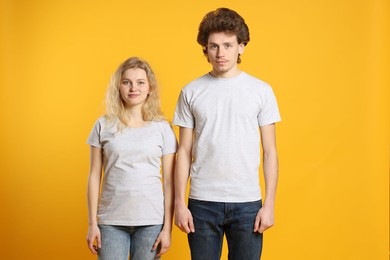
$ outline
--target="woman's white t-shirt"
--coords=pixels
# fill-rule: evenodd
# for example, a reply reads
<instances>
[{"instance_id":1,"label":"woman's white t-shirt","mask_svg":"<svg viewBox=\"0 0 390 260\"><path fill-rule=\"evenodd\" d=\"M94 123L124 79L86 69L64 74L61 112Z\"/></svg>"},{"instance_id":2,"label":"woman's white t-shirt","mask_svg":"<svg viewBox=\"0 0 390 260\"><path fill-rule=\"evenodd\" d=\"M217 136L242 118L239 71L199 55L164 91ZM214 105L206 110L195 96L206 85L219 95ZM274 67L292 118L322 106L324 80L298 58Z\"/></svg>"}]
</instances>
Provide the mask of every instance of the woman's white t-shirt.
<instances>
[{"instance_id":1,"label":"woman's white t-shirt","mask_svg":"<svg viewBox=\"0 0 390 260\"><path fill-rule=\"evenodd\" d=\"M117 126L117 122L109 123L105 117L101 117L96 122L89 136L87 143L95 147L102 148L103 152L103 158L104 174L98 208L98 223L108 225L120 225L129 226L152 225L163 224L164 208L164 202L161 178L161 159L163 155L175 153L177 148L177 141L174 133L168 122L164 121L153 121L141 128L130 128L128 127L118 131Z\"/></svg>"}]
</instances>

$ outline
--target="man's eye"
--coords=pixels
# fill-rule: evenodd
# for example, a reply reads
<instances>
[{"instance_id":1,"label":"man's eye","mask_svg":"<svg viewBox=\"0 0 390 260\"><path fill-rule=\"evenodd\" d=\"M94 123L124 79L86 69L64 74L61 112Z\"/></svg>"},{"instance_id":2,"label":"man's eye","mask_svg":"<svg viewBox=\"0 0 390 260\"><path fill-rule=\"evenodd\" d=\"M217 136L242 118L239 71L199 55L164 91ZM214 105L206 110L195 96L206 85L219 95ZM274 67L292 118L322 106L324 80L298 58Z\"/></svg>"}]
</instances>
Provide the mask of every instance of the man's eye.
<instances>
[{"instance_id":1,"label":"man's eye","mask_svg":"<svg viewBox=\"0 0 390 260\"><path fill-rule=\"evenodd\" d=\"M216 45L212 45L211 44L210 49L216 49L218 47Z\"/></svg>"}]
</instances>

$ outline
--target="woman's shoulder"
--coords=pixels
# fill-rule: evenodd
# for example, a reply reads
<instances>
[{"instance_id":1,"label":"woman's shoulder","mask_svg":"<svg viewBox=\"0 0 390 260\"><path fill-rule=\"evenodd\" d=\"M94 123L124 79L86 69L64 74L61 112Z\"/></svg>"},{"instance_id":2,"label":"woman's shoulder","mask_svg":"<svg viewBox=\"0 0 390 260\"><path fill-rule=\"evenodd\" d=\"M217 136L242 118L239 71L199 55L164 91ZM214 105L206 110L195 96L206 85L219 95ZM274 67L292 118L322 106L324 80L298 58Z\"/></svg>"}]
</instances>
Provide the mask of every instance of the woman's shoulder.
<instances>
[{"instance_id":1,"label":"woman's shoulder","mask_svg":"<svg viewBox=\"0 0 390 260\"><path fill-rule=\"evenodd\" d=\"M172 125L171 124L168 120L162 119L160 120L158 120L152 121L152 124L154 124L160 128L161 130L166 131L168 129L172 129Z\"/></svg>"},{"instance_id":2,"label":"woman's shoulder","mask_svg":"<svg viewBox=\"0 0 390 260\"><path fill-rule=\"evenodd\" d=\"M170 126L170 124L167 120L163 119L158 119L160 120L154 120L153 119L152 124L155 124L163 127Z\"/></svg>"},{"instance_id":3,"label":"woman's shoulder","mask_svg":"<svg viewBox=\"0 0 390 260\"><path fill-rule=\"evenodd\" d=\"M119 119L117 118L111 118L105 115L103 115L96 119L96 120L94 124L94 127L99 129L107 131L109 129L116 128L117 123Z\"/></svg>"}]
</instances>

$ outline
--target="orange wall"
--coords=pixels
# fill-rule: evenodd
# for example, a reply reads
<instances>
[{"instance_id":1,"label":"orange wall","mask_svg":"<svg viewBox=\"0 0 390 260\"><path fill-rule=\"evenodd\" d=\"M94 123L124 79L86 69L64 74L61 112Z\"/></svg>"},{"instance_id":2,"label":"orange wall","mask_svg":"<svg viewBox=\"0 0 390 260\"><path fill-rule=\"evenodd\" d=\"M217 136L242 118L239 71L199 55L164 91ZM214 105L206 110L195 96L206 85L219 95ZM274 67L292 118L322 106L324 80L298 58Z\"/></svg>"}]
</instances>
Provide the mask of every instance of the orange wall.
<instances>
[{"instance_id":1,"label":"orange wall","mask_svg":"<svg viewBox=\"0 0 390 260\"><path fill-rule=\"evenodd\" d=\"M92 1L0 0L0 143L1 180L0 185L1 213L0 255L2 259L95 259L86 248L87 214L85 193L89 164L89 149L86 140L93 123L102 112L102 102L110 75L125 58L136 55L149 60L161 82L163 110L171 120L180 89L189 81L208 71L209 67L196 41L197 27L204 14L223 5L236 10L246 19L251 31L251 40L243 56L242 69L270 83L277 95L283 120L277 127L278 146L280 158L280 182L277 199L276 226L265 234L264 260L388 259L389 253L389 51L390 6L387 0L267 1L248 0L212 1L208 0L188 1ZM173 234L173 246L163 259L190 259L186 237L175 228Z\"/></svg>"}]
</instances>

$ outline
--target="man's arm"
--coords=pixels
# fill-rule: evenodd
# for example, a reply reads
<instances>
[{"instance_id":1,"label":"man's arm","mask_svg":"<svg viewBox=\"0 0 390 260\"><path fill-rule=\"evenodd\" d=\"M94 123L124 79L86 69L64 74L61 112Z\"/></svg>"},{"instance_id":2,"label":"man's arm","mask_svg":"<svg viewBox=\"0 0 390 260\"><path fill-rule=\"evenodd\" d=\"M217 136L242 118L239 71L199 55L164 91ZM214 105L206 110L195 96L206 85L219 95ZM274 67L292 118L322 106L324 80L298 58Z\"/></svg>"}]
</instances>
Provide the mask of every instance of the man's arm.
<instances>
[{"instance_id":1,"label":"man's arm","mask_svg":"<svg viewBox=\"0 0 390 260\"><path fill-rule=\"evenodd\" d=\"M260 127L263 151L263 168L265 184L265 199L262 207L259 211L256 218L254 228L254 232L262 233L266 230L274 225L274 205L277 185L278 179L278 158L277 153L276 144L275 124Z\"/></svg>"},{"instance_id":2,"label":"man's arm","mask_svg":"<svg viewBox=\"0 0 390 260\"><path fill-rule=\"evenodd\" d=\"M175 186L175 225L181 230L186 233L195 232L193 221L191 213L187 208L185 195L186 195L186 189L189 176L191 162L192 160L193 129L189 128L180 127L179 144L180 144L178 149L176 167L174 180Z\"/></svg>"}]
</instances>

